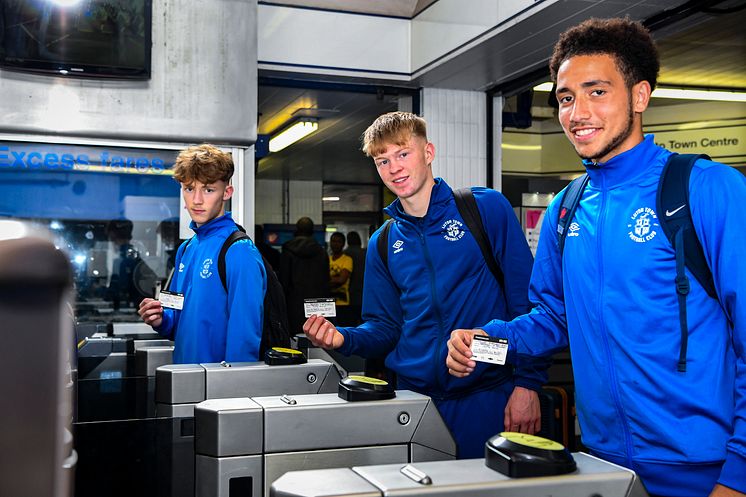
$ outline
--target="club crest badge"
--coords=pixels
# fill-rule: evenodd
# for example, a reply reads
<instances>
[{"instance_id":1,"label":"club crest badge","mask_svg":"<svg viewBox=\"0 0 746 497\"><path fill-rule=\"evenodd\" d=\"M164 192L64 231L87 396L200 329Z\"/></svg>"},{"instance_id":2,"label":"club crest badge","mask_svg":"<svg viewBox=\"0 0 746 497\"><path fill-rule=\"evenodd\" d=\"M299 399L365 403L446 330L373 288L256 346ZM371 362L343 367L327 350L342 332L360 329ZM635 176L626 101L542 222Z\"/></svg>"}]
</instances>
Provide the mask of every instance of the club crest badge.
<instances>
[{"instance_id":1,"label":"club crest badge","mask_svg":"<svg viewBox=\"0 0 746 497\"><path fill-rule=\"evenodd\" d=\"M653 239L657 234L659 226L656 214L654 210L648 207L641 207L633 213L627 226L629 230L628 233L630 239L637 243L644 243Z\"/></svg>"},{"instance_id":2,"label":"club crest badge","mask_svg":"<svg viewBox=\"0 0 746 497\"><path fill-rule=\"evenodd\" d=\"M444 240L453 241L457 241L463 237L465 232L463 229L463 223L455 219L451 219L443 223L442 227Z\"/></svg>"},{"instance_id":3,"label":"club crest badge","mask_svg":"<svg viewBox=\"0 0 746 497\"><path fill-rule=\"evenodd\" d=\"M206 279L212 276L211 267L213 263L212 259L208 258L202 263L200 273L199 273L201 278Z\"/></svg>"}]
</instances>

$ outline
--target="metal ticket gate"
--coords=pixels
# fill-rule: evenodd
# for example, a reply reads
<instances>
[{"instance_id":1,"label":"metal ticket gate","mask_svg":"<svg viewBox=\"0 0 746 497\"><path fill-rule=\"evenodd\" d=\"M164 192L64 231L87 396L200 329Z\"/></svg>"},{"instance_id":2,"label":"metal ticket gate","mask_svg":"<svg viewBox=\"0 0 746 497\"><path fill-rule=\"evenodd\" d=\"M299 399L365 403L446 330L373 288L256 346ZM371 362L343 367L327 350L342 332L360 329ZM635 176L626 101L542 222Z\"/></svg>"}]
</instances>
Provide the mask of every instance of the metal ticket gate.
<instances>
[{"instance_id":1,"label":"metal ticket gate","mask_svg":"<svg viewBox=\"0 0 746 497\"><path fill-rule=\"evenodd\" d=\"M290 338L292 348L299 350L309 359L320 359L334 364L341 373L343 377L349 374L362 374L365 370L365 359L359 356L354 355L346 356L335 350L329 350L313 345L309 339L303 334L298 334Z\"/></svg>"},{"instance_id":2,"label":"metal ticket gate","mask_svg":"<svg viewBox=\"0 0 746 497\"><path fill-rule=\"evenodd\" d=\"M196 497L257 497L269 494L270 484L287 471L368 464L401 463L455 459L455 442L429 397L402 389L393 399L349 402L334 394L242 398L204 401L195 408L196 430Z\"/></svg>"},{"instance_id":3,"label":"metal ticket gate","mask_svg":"<svg viewBox=\"0 0 746 497\"><path fill-rule=\"evenodd\" d=\"M576 453L572 454L577 464L577 471L566 475L519 478L509 478L487 467L484 459L417 463L405 468L403 464L394 464L309 471L297 471L287 473L272 484L270 496L275 497L389 497L407 496L472 497L534 497L544 495L559 497L601 496L606 497L649 497L635 472L583 453Z\"/></svg>"},{"instance_id":4,"label":"metal ticket gate","mask_svg":"<svg viewBox=\"0 0 746 497\"><path fill-rule=\"evenodd\" d=\"M169 347L173 352L173 342L165 339L140 339L129 337L97 336L91 336L82 338L78 344L78 366L80 379L97 378L109 378L137 376L141 374L141 368L138 368L136 355L139 350L148 347ZM162 360L158 366L172 363L172 355L162 355ZM150 376L155 376L154 369Z\"/></svg>"},{"instance_id":5,"label":"metal ticket gate","mask_svg":"<svg viewBox=\"0 0 746 497\"><path fill-rule=\"evenodd\" d=\"M97 497L102 494L111 497L127 497L131 495L154 497L158 495L158 476L155 472L156 458L155 374L157 367L172 363L173 343L162 339L143 339L130 337L91 336L78 343L79 370L82 374L77 381L77 405L75 423L75 445L80 456L76 476L76 497Z\"/></svg>"},{"instance_id":6,"label":"metal ticket gate","mask_svg":"<svg viewBox=\"0 0 746 497\"><path fill-rule=\"evenodd\" d=\"M172 363L173 349L173 342L165 339L139 339L103 336L95 336L82 339L78 345L78 394L79 400L76 421L87 422L138 419L155 416L155 372L158 367Z\"/></svg>"},{"instance_id":7,"label":"metal ticket gate","mask_svg":"<svg viewBox=\"0 0 746 497\"><path fill-rule=\"evenodd\" d=\"M303 364L281 365L268 365L263 362L167 365L156 369L156 413L160 422L167 421L171 428L158 430L158 471L166 488L159 495L178 497L186 497L194 495L195 458L194 443L195 426L194 415L196 405L209 399L222 399L236 397L249 397L287 394L291 395L336 392L340 378L339 372L333 364L319 359L312 359Z\"/></svg>"},{"instance_id":8,"label":"metal ticket gate","mask_svg":"<svg viewBox=\"0 0 746 497\"><path fill-rule=\"evenodd\" d=\"M0 336L3 344L0 350L0 390L3 396L0 412L0 459L0 495L18 497L71 497L76 460L71 429L73 402L75 345L72 310L72 269L67 255L56 248L48 234L18 221L0 220Z\"/></svg>"}]
</instances>

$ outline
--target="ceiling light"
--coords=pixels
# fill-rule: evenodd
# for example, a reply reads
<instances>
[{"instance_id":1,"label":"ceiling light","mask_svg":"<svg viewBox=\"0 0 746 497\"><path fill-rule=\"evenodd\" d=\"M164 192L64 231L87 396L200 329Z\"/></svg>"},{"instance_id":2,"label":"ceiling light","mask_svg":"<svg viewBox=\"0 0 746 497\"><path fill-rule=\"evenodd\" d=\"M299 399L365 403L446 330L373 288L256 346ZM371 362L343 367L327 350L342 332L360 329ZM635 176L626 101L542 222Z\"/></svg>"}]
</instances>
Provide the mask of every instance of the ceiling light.
<instances>
[{"instance_id":1,"label":"ceiling light","mask_svg":"<svg viewBox=\"0 0 746 497\"><path fill-rule=\"evenodd\" d=\"M701 90L673 88L658 88L653 91L651 96L655 98L685 99L718 101L741 102L746 102L746 92L741 92L718 90Z\"/></svg>"},{"instance_id":2,"label":"ceiling light","mask_svg":"<svg viewBox=\"0 0 746 497\"><path fill-rule=\"evenodd\" d=\"M653 91L651 97L656 98L683 99L713 101L746 102L746 92L742 92L722 90L694 89L676 88L659 88ZM546 82L533 87L534 91L550 92L554 85L550 82Z\"/></svg>"},{"instance_id":3,"label":"ceiling light","mask_svg":"<svg viewBox=\"0 0 746 497\"><path fill-rule=\"evenodd\" d=\"M62 7L70 7L80 3L81 0L52 0L52 3L54 3Z\"/></svg>"},{"instance_id":4,"label":"ceiling light","mask_svg":"<svg viewBox=\"0 0 746 497\"><path fill-rule=\"evenodd\" d=\"M548 92L552 90L553 84L552 82L547 82L539 84L533 87L533 90L536 91Z\"/></svg>"},{"instance_id":5,"label":"ceiling light","mask_svg":"<svg viewBox=\"0 0 746 497\"><path fill-rule=\"evenodd\" d=\"M537 151L542 149L541 145L520 145L516 144L502 143L501 146L502 149L512 150L529 151Z\"/></svg>"},{"instance_id":6,"label":"ceiling light","mask_svg":"<svg viewBox=\"0 0 746 497\"><path fill-rule=\"evenodd\" d=\"M318 121L304 118L284 129L269 140L269 148L270 152L277 152L318 130Z\"/></svg>"},{"instance_id":7,"label":"ceiling light","mask_svg":"<svg viewBox=\"0 0 746 497\"><path fill-rule=\"evenodd\" d=\"M340 197L336 196L329 196L325 197L322 197L322 201L340 201Z\"/></svg>"}]
</instances>

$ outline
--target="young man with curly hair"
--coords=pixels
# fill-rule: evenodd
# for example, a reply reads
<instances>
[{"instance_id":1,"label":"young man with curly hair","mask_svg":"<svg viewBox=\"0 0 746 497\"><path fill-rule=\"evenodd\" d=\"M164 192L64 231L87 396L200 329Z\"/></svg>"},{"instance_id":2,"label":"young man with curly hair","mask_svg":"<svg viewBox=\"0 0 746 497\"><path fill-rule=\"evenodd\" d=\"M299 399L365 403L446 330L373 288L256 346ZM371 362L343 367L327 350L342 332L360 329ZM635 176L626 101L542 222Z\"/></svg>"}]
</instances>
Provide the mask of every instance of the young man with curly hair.
<instances>
[{"instance_id":1,"label":"young man with curly hair","mask_svg":"<svg viewBox=\"0 0 746 497\"><path fill-rule=\"evenodd\" d=\"M537 304L533 311L510 322L494 321L478 329L454 331L451 336L447 364L455 376L468 376L475 366L467 349L475 332L509 339L509 357L544 355L570 345L575 376L578 415L584 443L595 455L637 471L651 494L670 497L743 496L746 491L746 268L743 250L746 240L746 178L732 167L699 158L694 164L687 189L691 218L713 278L717 295L713 298L691 273L683 321L680 315L680 291L675 250L660 227L661 218L675 214L680 208L656 212L657 191L662 171L672 153L655 143L652 135L643 136L642 117L656 83L659 66L657 51L649 32L639 23L624 19L591 19L565 32L556 45L550 67L556 88L561 126L584 163L590 182L581 195L563 251L558 248L558 219L568 214L560 208L566 189L549 206L542 229L531 284L531 300Z\"/></svg>"},{"instance_id":2,"label":"young man with curly hair","mask_svg":"<svg viewBox=\"0 0 746 497\"><path fill-rule=\"evenodd\" d=\"M258 361L263 319L263 301L266 290L266 274L261 256L250 238L234 242L227 251L225 259L225 288L218 273L218 257L225 239L238 229L230 213L225 211L224 202L231 198L233 191L230 181L234 171L231 155L211 145L204 144L185 149L178 155L173 170L175 180L180 182L185 205L192 219L190 227L196 234L182 244L176 254L174 275L167 290L183 295L183 309L164 308L158 300L147 298L141 302L138 312L144 322L150 325L162 335L175 341L174 363L196 363Z\"/></svg>"}]
</instances>

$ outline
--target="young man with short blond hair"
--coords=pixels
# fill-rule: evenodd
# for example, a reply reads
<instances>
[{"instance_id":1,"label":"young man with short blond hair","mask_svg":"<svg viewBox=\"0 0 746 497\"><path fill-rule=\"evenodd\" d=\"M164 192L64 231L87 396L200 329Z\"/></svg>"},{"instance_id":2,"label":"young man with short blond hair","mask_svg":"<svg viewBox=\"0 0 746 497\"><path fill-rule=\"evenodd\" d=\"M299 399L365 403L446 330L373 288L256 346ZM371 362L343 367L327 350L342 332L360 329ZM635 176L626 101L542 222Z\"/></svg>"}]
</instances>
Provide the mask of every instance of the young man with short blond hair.
<instances>
[{"instance_id":1,"label":"young man with short blond hair","mask_svg":"<svg viewBox=\"0 0 746 497\"><path fill-rule=\"evenodd\" d=\"M456 206L452 190L441 178L434 178L431 165L435 157L435 146L427 140L425 120L411 113L393 112L379 117L363 135L363 151L373 159L382 182L399 198L384 210L393 218L388 232L387 263L383 261L377 249L380 229L371 237L366 257L363 297L363 324L354 328L336 328L321 316L311 316L304 325L304 330L314 344L369 358L385 357L386 366L397 374L398 388L413 390L431 397L455 438L460 458L483 457L485 440L505 429L533 434L541 428L537 391L546 380L545 363L531 360L517 369L482 365L473 377L463 380L450 377L444 365L448 335L453 325L480 322L498 317L509 318L528 311L527 287L532 263L531 253L512 207L499 192L483 188L474 188L473 192L495 257L504 274L504 288L491 272Z\"/></svg>"},{"instance_id":2,"label":"young man with short blond hair","mask_svg":"<svg viewBox=\"0 0 746 497\"><path fill-rule=\"evenodd\" d=\"M190 227L196 235L182 244L176 255L174 275L167 290L183 295L183 309L164 308L158 300L147 298L142 301L138 312L144 322L150 325L162 335L175 341L174 363L195 363L257 361L262 333L264 295L266 291L266 276L262 258L251 240L245 239L232 243L225 256L226 279L224 288L218 272L218 259L221 248L226 239L238 229L230 213L225 211L224 204L234 194L230 182L234 169L231 155L211 145L204 144L184 149L177 158L173 170L175 180L181 184L183 198L192 221Z\"/></svg>"}]
</instances>

